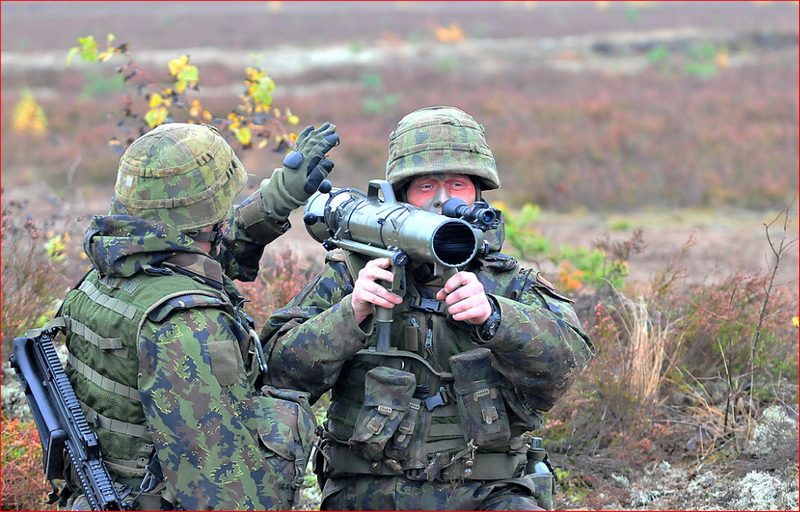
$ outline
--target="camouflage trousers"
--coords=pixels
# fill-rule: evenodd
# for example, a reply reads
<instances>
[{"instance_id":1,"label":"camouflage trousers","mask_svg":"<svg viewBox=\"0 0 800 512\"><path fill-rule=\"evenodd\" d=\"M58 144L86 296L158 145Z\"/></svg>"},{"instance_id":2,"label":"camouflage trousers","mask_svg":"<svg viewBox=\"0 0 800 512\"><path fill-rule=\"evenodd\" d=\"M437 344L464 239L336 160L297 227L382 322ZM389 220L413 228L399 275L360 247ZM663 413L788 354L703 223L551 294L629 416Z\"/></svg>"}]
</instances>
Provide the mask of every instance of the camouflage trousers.
<instances>
[{"instance_id":1,"label":"camouflage trousers","mask_svg":"<svg viewBox=\"0 0 800 512\"><path fill-rule=\"evenodd\" d=\"M412 510L531 511L544 510L538 505L533 493L534 483L526 477L491 482L467 481L455 483L440 481L433 482L410 480L404 477L360 475L343 478L332 478L326 481L323 491L323 500L319 510Z\"/></svg>"}]
</instances>

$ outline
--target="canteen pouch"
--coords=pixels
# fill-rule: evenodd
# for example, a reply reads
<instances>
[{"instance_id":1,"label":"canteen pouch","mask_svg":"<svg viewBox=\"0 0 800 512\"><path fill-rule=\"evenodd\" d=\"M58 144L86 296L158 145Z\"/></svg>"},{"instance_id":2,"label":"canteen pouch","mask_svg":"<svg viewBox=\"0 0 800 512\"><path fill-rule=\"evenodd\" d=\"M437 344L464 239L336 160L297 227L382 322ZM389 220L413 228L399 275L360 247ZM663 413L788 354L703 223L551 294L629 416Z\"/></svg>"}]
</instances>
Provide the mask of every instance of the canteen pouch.
<instances>
[{"instance_id":1,"label":"canteen pouch","mask_svg":"<svg viewBox=\"0 0 800 512\"><path fill-rule=\"evenodd\" d=\"M397 430L405 416L416 385L416 379L414 374L388 367L380 366L367 372L365 380L365 399L357 419L353 434L349 441L351 452L367 460L376 461L384 459L384 448Z\"/></svg>"},{"instance_id":2,"label":"canteen pouch","mask_svg":"<svg viewBox=\"0 0 800 512\"><path fill-rule=\"evenodd\" d=\"M510 426L500 388L501 383L499 373L492 367L491 350L480 347L449 357L450 368L454 378L454 389L456 393L459 413L462 421L467 442L473 440L478 447L490 447L502 445L510 439Z\"/></svg>"}]
</instances>

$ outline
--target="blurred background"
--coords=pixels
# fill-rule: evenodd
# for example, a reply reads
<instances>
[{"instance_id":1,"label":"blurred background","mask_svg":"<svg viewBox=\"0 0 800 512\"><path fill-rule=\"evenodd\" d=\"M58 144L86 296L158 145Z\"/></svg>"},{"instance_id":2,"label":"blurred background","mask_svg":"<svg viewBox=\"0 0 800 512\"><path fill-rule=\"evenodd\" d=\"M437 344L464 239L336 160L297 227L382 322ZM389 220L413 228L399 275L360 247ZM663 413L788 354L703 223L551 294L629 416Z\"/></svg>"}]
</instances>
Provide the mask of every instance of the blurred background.
<instances>
[{"instance_id":1,"label":"blurred background","mask_svg":"<svg viewBox=\"0 0 800 512\"><path fill-rule=\"evenodd\" d=\"M300 125L279 128L299 132L303 126L330 121L336 124L343 143L334 152L334 185L364 187L369 179L383 176L389 134L403 115L423 106L449 104L464 109L485 126L504 186L488 198L512 209L534 203L546 214L572 214L552 221L548 236L577 242L610 227L632 228L644 221L659 229L665 222L751 222L761 229L761 215L785 209L798 190L798 7L796 2L237 2L160 3L140 2L3 2L2 7L2 159L3 199L84 200L86 213L105 213L121 151L138 133L129 126L120 127L126 105L144 114L153 81L169 87L168 62L186 54L199 70L198 90L190 91L219 121L239 106L246 68L258 66L274 81L273 106L299 116ZM67 61L68 52L81 37L94 36L102 52L108 33L115 35L113 46L125 45L140 75L126 81L126 56L116 54L106 62ZM238 152L252 176L248 193L281 162L274 144ZM754 252L745 266L760 265L761 252ZM113 137L122 144L108 146ZM729 211L722 219L713 213Z\"/></svg>"},{"instance_id":2,"label":"blurred background","mask_svg":"<svg viewBox=\"0 0 800 512\"><path fill-rule=\"evenodd\" d=\"M366 188L368 180L383 177L389 135L403 115L424 106L453 105L466 111L484 126L504 185L485 197L507 214L507 251L528 266L538 267L564 292L577 298L577 307L600 352L587 376L552 414L545 432L557 462L575 470L562 474L565 496L556 506L687 508L706 507L704 491L668 494L690 501L637 501L631 486L650 461L729 461L746 470L760 463L749 445L762 409L780 403L793 422L788 440L771 452L770 467L787 469L795 501L726 503L725 507L797 509L798 115L798 2L19 2L2 2L2 69L3 362L10 337L49 320L69 286L89 268L82 251L82 235L92 215L107 213L121 151L149 126L143 120L168 108L167 121L203 120L221 127L251 175L241 200L280 164L295 132L329 121L337 125L342 144L332 151L334 186ZM258 325L293 296L321 264L325 250L307 235L298 211L292 217L293 229L265 253L260 280L243 287ZM254 83L272 100L270 110L255 115L261 136L244 137L242 107L252 105ZM192 65L195 73L179 99L165 94ZM3 373L3 418L11 405ZM635 325L644 330L644 346L635 345ZM679 490L689 481L673 478ZM95 42L93 60L84 58Z\"/></svg>"}]
</instances>

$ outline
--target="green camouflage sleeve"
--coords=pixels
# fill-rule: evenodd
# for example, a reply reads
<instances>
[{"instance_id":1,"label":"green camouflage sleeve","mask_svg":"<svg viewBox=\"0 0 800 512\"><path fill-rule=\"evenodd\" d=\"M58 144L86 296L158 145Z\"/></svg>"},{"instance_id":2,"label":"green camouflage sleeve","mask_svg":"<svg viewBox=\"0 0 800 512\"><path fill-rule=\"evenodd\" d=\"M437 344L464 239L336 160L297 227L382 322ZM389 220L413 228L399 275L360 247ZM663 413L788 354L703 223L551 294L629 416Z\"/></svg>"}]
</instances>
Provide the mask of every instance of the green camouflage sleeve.
<instances>
[{"instance_id":1,"label":"green camouflage sleeve","mask_svg":"<svg viewBox=\"0 0 800 512\"><path fill-rule=\"evenodd\" d=\"M570 303L545 286L528 285L521 292L516 300L492 294L502 310L500 328L492 339L481 344L493 351L495 365L510 385L505 387L508 402L521 418L533 417L536 411L548 411L574 382L578 375L593 357L592 345Z\"/></svg>"},{"instance_id":2,"label":"green camouflage sleeve","mask_svg":"<svg viewBox=\"0 0 800 512\"><path fill-rule=\"evenodd\" d=\"M310 392L312 404L335 384L344 362L365 346L366 341L372 333L374 320L371 315L359 325L355 321L350 296L353 290L353 283L342 263L329 263L324 270L301 291L285 308L276 311L269 319L262 332L269 369L268 375L271 385Z\"/></svg>"},{"instance_id":3,"label":"green camouflage sleeve","mask_svg":"<svg viewBox=\"0 0 800 512\"><path fill-rule=\"evenodd\" d=\"M259 444L254 409L237 338L242 336L231 318L223 311L209 306L177 310L160 322L150 318L144 324L139 341L139 384L142 400L168 489L184 510L283 510L287 505L278 472L269 463L276 457L262 451Z\"/></svg>"},{"instance_id":4,"label":"green camouflage sleeve","mask_svg":"<svg viewBox=\"0 0 800 512\"><path fill-rule=\"evenodd\" d=\"M226 221L226 226L223 240L220 245L219 254L216 258L222 264L223 270L231 279L237 279L241 281L254 281L258 275L259 264L265 246L273 241L289 230L291 226L287 219L273 219L265 210L262 203L262 191L258 190L246 199L239 205L230 209Z\"/></svg>"}]
</instances>

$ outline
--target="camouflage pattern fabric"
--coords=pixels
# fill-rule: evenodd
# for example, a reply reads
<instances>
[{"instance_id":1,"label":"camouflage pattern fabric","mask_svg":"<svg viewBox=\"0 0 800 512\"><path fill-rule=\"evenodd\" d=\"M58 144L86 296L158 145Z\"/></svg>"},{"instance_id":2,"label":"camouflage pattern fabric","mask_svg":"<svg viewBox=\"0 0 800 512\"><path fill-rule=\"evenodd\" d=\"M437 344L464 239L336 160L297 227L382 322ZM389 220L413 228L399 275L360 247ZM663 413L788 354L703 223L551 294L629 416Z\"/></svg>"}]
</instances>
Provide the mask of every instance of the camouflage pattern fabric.
<instances>
[{"instance_id":1,"label":"camouflage pattern fabric","mask_svg":"<svg viewBox=\"0 0 800 512\"><path fill-rule=\"evenodd\" d=\"M159 126L136 140L121 157L115 188L115 197L131 215L166 223L182 230L192 230L213 224L222 219L247 180L247 173L230 146L214 128L206 125L172 123Z\"/></svg>"},{"instance_id":2,"label":"camouflage pattern fabric","mask_svg":"<svg viewBox=\"0 0 800 512\"><path fill-rule=\"evenodd\" d=\"M537 504L527 478L523 478L485 484L481 482L463 482L456 486L449 482L422 482L408 480L402 477L374 477L362 474L362 476L332 480L324 493L320 510L431 510L530 511L543 510Z\"/></svg>"},{"instance_id":3,"label":"camouflage pattern fabric","mask_svg":"<svg viewBox=\"0 0 800 512\"><path fill-rule=\"evenodd\" d=\"M492 350L493 364L510 388L516 389L515 406L532 412L549 410L574 381L580 371L593 356L590 342L570 303L534 277L536 273L525 273L518 289L507 290L509 296L494 295L500 281L519 270L518 262L503 253L494 253L481 261L474 260L466 269L478 273L487 294L491 294L500 304L502 321L497 333L492 340L482 345ZM345 362L366 346L373 333L374 318L361 326L355 323L350 298L354 281L344 264L329 261L324 269L286 307L276 311L265 324L261 338L267 348L271 383L276 386L310 392L312 404L334 385ZM457 330L470 348L478 347L465 323L448 320L448 330ZM502 228L486 235L494 247L502 245ZM393 330L403 330L402 322L395 321L392 325Z\"/></svg>"},{"instance_id":4,"label":"camouflage pattern fabric","mask_svg":"<svg viewBox=\"0 0 800 512\"><path fill-rule=\"evenodd\" d=\"M412 262L407 266L408 288L403 304L395 307L391 331L391 346L426 358L426 366L409 357L402 368L416 375L417 389L426 389L426 396L433 396L442 382L427 367L443 373L451 370L447 361L453 356L481 346L491 351L491 364L499 375L501 393L513 437L540 427L541 417L566 391L593 356L592 346L569 302L538 277L538 272L522 270L514 259L497 251L470 263L465 270L475 272L487 292L499 304L502 320L496 335L489 341L480 340L474 327L434 311L422 311L409 305L413 297L433 298L439 287L429 279L430 269ZM310 392L312 403L332 389L327 425L328 440L346 445L353 434L355 417L364 402L364 375L370 368L389 364L390 357L370 356L358 351L375 345L373 316L356 325L350 300L354 281L344 262L330 253L324 270L284 308L274 312L262 330L269 367L270 384ZM324 491L331 509L446 509L442 496L425 484L392 476L374 476L369 469L347 480L352 483L340 497L335 496L338 478L328 478ZM435 419L423 406L416 421L411 453L403 460L389 461L399 473L418 470L435 460L420 460L420 454L430 457L431 452L418 446L448 446L450 456L466 447L467 436L458 415ZM457 478L440 488L470 496L477 482ZM411 486L423 501L395 502L393 496L401 486ZM486 235L494 251L503 245L503 227ZM511 491L502 509L531 509L530 499L523 505L512 505L517 495ZM475 509L476 503L458 500L452 509ZM338 462L345 473L354 465L350 459ZM524 485L523 495L533 495L535 486ZM493 446L492 452L504 451L502 447ZM433 434L433 426L441 435Z\"/></svg>"},{"instance_id":5,"label":"camouflage pattern fabric","mask_svg":"<svg viewBox=\"0 0 800 512\"><path fill-rule=\"evenodd\" d=\"M449 172L469 175L480 179L482 191L500 188L500 181L493 155L486 141L484 128L469 115L455 107L429 107L412 112L400 120L396 130L391 133L389 139L389 156L386 166L386 178L397 192L408 182L418 176Z\"/></svg>"},{"instance_id":6,"label":"camouflage pattern fabric","mask_svg":"<svg viewBox=\"0 0 800 512\"><path fill-rule=\"evenodd\" d=\"M229 277L252 280L256 274L264 245L243 229L235 207L228 212L222 251L216 261L198 247L190 237L169 225L124 215L94 217L86 235L84 246L95 272L107 278L124 278L169 289L170 280L188 278L201 293L170 299L144 317L139 338L131 341L138 347L138 385L143 411L165 479L167 495L179 506L188 510L279 510L289 508L293 482L297 477L299 464L303 470L313 428L305 398L292 391L291 396L270 392L258 397L253 386L256 375L250 338L236 308L244 301ZM103 318L79 318L90 328L100 331ZM123 302L124 293L109 292L114 300ZM115 380L137 379L136 374Z\"/></svg>"}]
</instances>

